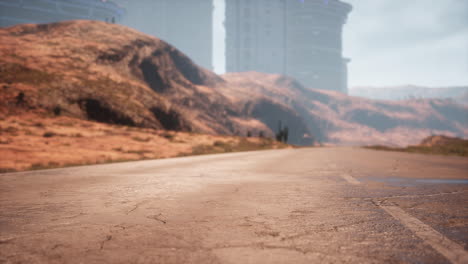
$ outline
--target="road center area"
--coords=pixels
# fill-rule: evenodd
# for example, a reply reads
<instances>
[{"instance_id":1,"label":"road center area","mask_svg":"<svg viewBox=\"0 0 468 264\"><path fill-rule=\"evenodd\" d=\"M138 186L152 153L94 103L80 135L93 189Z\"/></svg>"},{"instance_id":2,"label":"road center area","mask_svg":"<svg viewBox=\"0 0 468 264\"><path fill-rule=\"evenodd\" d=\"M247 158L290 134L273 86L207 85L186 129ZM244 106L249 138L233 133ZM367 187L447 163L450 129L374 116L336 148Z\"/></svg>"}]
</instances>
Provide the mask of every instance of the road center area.
<instances>
[{"instance_id":1,"label":"road center area","mask_svg":"<svg viewBox=\"0 0 468 264\"><path fill-rule=\"evenodd\" d=\"M411 183L411 179L423 179L444 170L446 179L466 177L466 160L446 157L430 157L397 153L390 153L348 148L319 148L230 154L157 161L149 161L0 175L0 262L73 263L278 263L416 263L457 263L418 234L400 216L390 213L401 210L459 246L457 252L466 252L468 229L466 204L468 187L462 184L431 184ZM391 177L405 179L405 183L380 181ZM390 210L381 207L390 204L400 209ZM424 171L418 170L421 164L425 164ZM395 159L401 160L396 170Z\"/></svg>"}]
</instances>

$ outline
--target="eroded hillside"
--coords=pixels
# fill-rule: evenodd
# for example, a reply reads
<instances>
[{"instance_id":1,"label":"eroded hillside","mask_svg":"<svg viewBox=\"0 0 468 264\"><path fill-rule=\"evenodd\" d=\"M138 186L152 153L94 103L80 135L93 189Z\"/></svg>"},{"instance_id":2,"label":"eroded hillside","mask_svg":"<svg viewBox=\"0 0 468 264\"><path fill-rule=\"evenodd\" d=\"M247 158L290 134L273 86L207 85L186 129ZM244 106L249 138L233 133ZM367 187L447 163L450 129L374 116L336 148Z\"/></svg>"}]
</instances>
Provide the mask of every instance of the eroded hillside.
<instances>
[{"instance_id":1,"label":"eroded hillside","mask_svg":"<svg viewBox=\"0 0 468 264\"><path fill-rule=\"evenodd\" d=\"M1 45L0 50L0 114L5 117L35 114L42 118L61 116L124 126L203 133L215 135L262 135L273 138L280 123L289 128L289 143L301 145L311 145L315 142L343 145L388 145L403 146L417 143L431 134L441 134L451 136L468 137L468 107L456 103L452 100L417 100L393 102L379 101L347 96L339 93L309 89L289 77L256 73L232 73L219 76L194 64L189 58L166 42L122 26L93 21L72 21L45 25L22 25L0 30Z\"/></svg>"},{"instance_id":2,"label":"eroded hillside","mask_svg":"<svg viewBox=\"0 0 468 264\"><path fill-rule=\"evenodd\" d=\"M83 119L114 124L152 128L218 134L233 134L239 131L246 131L272 133L263 124L240 115L240 110L212 87L224 82L219 76L196 65L187 57L179 51L163 41L124 27L96 21L73 21L44 25L24 25L0 30L1 45L0 50L0 81L2 89L0 95L3 103L0 110L3 115L17 114L26 111L52 115L63 115Z\"/></svg>"}]
</instances>

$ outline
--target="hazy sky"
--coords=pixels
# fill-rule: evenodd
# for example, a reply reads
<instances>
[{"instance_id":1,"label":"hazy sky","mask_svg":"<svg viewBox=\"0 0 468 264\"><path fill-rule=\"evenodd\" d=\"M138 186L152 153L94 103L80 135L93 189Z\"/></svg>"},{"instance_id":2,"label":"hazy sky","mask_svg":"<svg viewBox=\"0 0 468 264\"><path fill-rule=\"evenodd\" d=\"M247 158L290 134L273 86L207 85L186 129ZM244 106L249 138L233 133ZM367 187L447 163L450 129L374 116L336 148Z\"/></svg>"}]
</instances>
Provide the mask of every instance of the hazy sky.
<instances>
[{"instance_id":1,"label":"hazy sky","mask_svg":"<svg viewBox=\"0 0 468 264\"><path fill-rule=\"evenodd\" d=\"M344 55L352 59L349 68L349 86L369 85L382 86L388 86L406 84L412 84L430 86L468 85L468 0L344 0L354 6L344 30ZM214 25L215 39L215 70L219 73L224 72L224 30L223 26L224 14L224 0L215 0L215 21Z\"/></svg>"}]
</instances>

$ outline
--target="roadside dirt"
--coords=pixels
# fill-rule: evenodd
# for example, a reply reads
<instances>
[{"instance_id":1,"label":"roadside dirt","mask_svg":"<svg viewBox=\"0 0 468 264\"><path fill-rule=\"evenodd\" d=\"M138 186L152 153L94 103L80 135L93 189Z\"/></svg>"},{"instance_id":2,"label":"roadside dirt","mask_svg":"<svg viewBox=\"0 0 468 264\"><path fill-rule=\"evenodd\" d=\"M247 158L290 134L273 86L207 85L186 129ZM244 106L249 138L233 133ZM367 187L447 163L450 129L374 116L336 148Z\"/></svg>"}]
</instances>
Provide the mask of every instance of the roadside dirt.
<instances>
[{"instance_id":1,"label":"roadside dirt","mask_svg":"<svg viewBox=\"0 0 468 264\"><path fill-rule=\"evenodd\" d=\"M94 164L149 159L159 159L182 156L220 153L264 149L284 148L288 146L266 138L247 138L231 136L217 136L205 134L199 134L111 125L81 120L68 117L54 117L46 118L31 114L0 118L0 172L8 172Z\"/></svg>"}]
</instances>

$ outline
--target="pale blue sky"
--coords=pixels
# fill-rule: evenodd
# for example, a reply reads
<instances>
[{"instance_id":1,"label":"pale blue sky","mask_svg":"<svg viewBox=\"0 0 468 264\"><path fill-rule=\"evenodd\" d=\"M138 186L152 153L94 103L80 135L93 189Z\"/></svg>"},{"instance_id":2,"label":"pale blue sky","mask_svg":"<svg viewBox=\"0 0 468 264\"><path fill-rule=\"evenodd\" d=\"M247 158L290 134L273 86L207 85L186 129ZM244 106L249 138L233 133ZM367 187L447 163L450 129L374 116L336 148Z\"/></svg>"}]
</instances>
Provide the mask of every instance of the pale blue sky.
<instances>
[{"instance_id":1,"label":"pale blue sky","mask_svg":"<svg viewBox=\"0 0 468 264\"><path fill-rule=\"evenodd\" d=\"M354 6L344 30L344 55L352 59L349 68L349 87L366 85L379 86L388 86L408 84L431 86L468 85L468 0L344 0ZM224 0L214 0L215 4L214 27L214 64L216 72L223 73L225 68L224 41L225 34L223 25L224 15Z\"/></svg>"}]
</instances>

